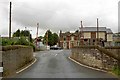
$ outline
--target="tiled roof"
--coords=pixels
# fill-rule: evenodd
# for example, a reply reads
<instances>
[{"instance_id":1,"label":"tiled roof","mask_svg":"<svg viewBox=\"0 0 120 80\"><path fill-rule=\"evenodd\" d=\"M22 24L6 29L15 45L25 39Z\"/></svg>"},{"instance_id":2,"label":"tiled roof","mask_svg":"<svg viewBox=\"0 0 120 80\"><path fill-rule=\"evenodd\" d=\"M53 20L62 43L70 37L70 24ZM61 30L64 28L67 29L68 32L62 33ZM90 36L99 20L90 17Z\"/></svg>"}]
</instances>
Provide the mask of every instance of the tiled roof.
<instances>
[{"instance_id":1,"label":"tiled roof","mask_svg":"<svg viewBox=\"0 0 120 80\"><path fill-rule=\"evenodd\" d=\"M83 27L83 31L86 32L93 32L97 31L97 27ZM100 31L108 33L113 33L111 29L104 27L100 27L99 26L98 31ZM75 33L65 32L66 33L61 33L61 36L67 36L74 35L78 36L79 35L79 31L78 34L76 31ZM80 28L80 30L81 30L81 29Z\"/></svg>"},{"instance_id":2,"label":"tiled roof","mask_svg":"<svg viewBox=\"0 0 120 80\"><path fill-rule=\"evenodd\" d=\"M65 33L61 33L61 36L67 36L76 35L76 36L80 34L78 33L73 33L67 32Z\"/></svg>"},{"instance_id":3,"label":"tiled roof","mask_svg":"<svg viewBox=\"0 0 120 80\"><path fill-rule=\"evenodd\" d=\"M113 33L111 29L107 29L107 33Z\"/></svg>"},{"instance_id":4,"label":"tiled roof","mask_svg":"<svg viewBox=\"0 0 120 80\"><path fill-rule=\"evenodd\" d=\"M92 32L93 31L97 31L97 27L83 27L83 31L88 31ZM106 31L106 27L99 27L98 30L101 31Z\"/></svg>"},{"instance_id":5,"label":"tiled roof","mask_svg":"<svg viewBox=\"0 0 120 80\"><path fill-rule=\"evenodd\" d=\"M97 31L97 27L83 27L83 31L88 32L90 32ZM98 31L104 31L108 33L113 33L111 29L104 27L100 27L99 26Z\"/></svg>"}]
</instances>

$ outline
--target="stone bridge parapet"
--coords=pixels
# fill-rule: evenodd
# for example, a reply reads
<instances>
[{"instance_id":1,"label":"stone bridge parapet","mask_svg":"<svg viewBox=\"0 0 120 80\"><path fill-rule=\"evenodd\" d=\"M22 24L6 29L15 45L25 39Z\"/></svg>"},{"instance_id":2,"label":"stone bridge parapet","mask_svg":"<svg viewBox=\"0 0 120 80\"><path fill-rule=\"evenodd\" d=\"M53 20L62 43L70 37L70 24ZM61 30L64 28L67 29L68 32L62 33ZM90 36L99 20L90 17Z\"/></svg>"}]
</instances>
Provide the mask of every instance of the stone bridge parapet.
<instances>
[{"instance_id":1,"label":"stone bridge parapet","mask_svg":"<svg viewBox=\"0 0 120 80\"><path fill-rule=\"evenodd\" d=\"M70 50L72 51L71 58L72 58L81 63L92 67L98 68L104 70L110 71L116 66L118 66L118 62L120 61L120 57L117 55L120 53L114 53L115 51L118 52L115 50L120 50L120 47L116 49L114 47L114 51L112 48L105 48L98 46L78 46L80 47L75 47Z\"/></svg>"}]
</instances>

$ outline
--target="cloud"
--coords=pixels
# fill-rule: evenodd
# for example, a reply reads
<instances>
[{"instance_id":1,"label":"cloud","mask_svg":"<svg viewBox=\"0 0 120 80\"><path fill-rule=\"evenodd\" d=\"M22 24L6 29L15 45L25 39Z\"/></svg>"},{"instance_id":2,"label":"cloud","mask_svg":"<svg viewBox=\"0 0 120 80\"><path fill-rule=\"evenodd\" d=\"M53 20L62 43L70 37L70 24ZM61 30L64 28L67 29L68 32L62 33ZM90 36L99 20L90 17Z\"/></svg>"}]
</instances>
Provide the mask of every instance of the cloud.
<instances>
[{"instance_id":1,"label":"cloud","mask_svg":"<svg viewBox=\"0 0 120 80\"><path fill-rule=\"evenodd\" d=\"M96 18L100 18L99 19L100 26L105 26L110 28L113 29L114 33L117 29L117 13L118 0L80 0L38 0L40 1L36 0L12 0L12 26L16 29L13 29L13 33L17 28L21 28L28 27L34 29L35 32L36 28L36 24L38 21L40 25L40 29L42 32L43 35L46 29L50 29L54 32L58 32L60 30L67 31L71 30L75 30L79 28L81 19L83 22L84 26L96 26ZM5 29L8 23L9 1L11 0L7 0L6 2L3 0L0 4L1 5L2 13L1 15L0 13L0 17L4 20L1 26L6 26L1 30ZM33 35L34 34L36 33L32 31Z\"/></svg>"}]
</instances>

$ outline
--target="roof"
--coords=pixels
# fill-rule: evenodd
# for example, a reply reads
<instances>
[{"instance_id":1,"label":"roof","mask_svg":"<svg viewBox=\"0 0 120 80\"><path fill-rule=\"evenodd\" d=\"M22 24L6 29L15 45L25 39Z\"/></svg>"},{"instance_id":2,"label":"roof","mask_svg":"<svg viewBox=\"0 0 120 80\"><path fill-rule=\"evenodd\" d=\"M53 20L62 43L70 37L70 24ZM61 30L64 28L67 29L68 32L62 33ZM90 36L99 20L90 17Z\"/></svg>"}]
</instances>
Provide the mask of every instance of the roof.
<instances>
[{"instance_id":1,"label":"roof","mask_svg":"<svg viewBox=\"0 0 120 80\"><path fill-rule=\"evenodd\" d=\"M113 33L111 29L107 29L107 33Z\"/></svg>"},{"instance_id":2,"label":"roof","mask_svg":"<svg viewBox=\"0 0 120 80\"><path fill-rule=\"evenodd\" d=\"M86 32L96 32L97 31L97 27L83 27L83 31ZM113 33L111 29L104 27L100 27L99 26L98 31L102 32L111 33L109 34ZM81 33L77 32L73 33L67 32L63 33L61 33L61 36L69 36L73 35L77 36ZM81 28L80 29L81 31Z\"/></svg>"},{"instance_id":3,"label":"roof","mask_svg":"<svg viewBox=\"0 0 120 80\"><path fill-rule=\"evenodd\" d=\"M97 31L97 27L83 27L83 31L88 31L92 32L93 31ZM99 27L98 30L101 31L106 31L106 27ZM81 29L81 28L80 27L80 29Z\"/></svg>"},{"instance_id":4,"label":"roof","mask_svg":"<svg viewBox=\"0 0 120 80\"><path fill-rule=\"evenodd\" d=\"M97 31L97 27L83 27L83 31L88 32L93 32ZM111 29L104 27L100 27L99 26L98 31L102 31L103 33L103 31L109 33L113 33ZM81 29L81 28L80 27L80 29Z\"/></svg>"},{"instance_id":5,"label":"roof","mask_svg":"<svg viewBox=\"0 0 120 80\"><path fill-rule=\"evenodd\" d=\"M66 33L61 33L61 36L69 36L73 35L78 36L79 34L80 33L76 33L64 32Z\"/></svg>"}]
</instances>

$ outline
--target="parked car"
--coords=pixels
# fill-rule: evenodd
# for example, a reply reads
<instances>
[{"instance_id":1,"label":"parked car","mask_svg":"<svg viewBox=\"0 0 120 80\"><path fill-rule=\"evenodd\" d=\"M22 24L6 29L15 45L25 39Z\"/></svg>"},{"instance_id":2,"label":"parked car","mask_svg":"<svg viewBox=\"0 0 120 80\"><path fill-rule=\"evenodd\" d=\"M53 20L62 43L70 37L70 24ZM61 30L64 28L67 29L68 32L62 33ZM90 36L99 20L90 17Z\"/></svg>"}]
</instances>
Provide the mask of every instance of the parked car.
<instances>
[{"instance_id":1,"label":"parked car","mask_svg":"<svg viewBox=\"0 0 120 80\"><path fill-rule=\"evenodd\" d=\"M53 50L61 50L63 48L59 47L51 46L50 49Z\"/></svg>"}]
</instances>

